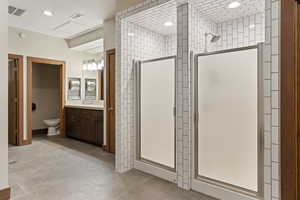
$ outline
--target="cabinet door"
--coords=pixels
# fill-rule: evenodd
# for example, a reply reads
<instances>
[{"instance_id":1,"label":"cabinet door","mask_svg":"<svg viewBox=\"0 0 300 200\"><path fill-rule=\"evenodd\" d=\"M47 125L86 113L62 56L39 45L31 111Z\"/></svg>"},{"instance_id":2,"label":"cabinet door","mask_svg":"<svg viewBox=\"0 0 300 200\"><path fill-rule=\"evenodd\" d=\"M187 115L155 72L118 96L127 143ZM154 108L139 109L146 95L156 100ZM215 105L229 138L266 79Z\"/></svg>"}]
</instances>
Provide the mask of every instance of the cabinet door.
<instances>
[{"instance_id":1,"label":"cabinet door","mask_svg":"<svg viewBox=\"0 0 300 200\"><path fill-rule=\"evenodd\" d=\"M96 130L95 135L96 133L96 139L97 145L98 145L102 146L103 144L103 137L104 131L103 124L104 122L103 111L99 111L98 113L97 111L96 124Z\"/></svg>"},{"instance_id":2,"label":"cabinet door","mask_svg":"<svg viewBox=\"0 0 300 200\"><path fill-rule=\"evenodd\" d=\"M66 133L68 137L71 137L79 139L80 137L81 128L80 127L80 110L78 109L67 108L66 111Z\"/></svg>"},{"instance_id":3,"label":"cabinet door","mask_svg":"<svg viewBox=\"0 0 300 200\"><path fill-rule=\"evenodd\" d=\"M81 121L81 139L90 143L96 144L96 133L95 135L96 129L96 119L95 112L97 111L87 110L82 110Z\"/></svg>"}]
</instances>

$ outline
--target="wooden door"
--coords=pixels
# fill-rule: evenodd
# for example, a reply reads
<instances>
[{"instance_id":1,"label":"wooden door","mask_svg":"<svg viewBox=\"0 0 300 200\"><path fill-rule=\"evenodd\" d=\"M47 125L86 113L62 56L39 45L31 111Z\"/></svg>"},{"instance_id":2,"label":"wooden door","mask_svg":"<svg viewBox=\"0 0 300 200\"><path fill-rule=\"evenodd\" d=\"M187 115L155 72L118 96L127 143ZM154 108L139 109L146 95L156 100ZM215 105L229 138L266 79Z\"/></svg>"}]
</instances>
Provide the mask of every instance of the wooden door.
<instances>
[{"instance_id":1,"label":"wooden door","mask_svg":"<svg viewBox=\"0 0 300 200\"><path fill-rule=\"evenodd\" d=\"M14 59L9 59L8 66L9 68L8 73L9 71L8 82L8 130L9 130L8 134L9 144L13 145L17 145L18 143L18 129L19 131L18 122L19 111L18 108L19 103L18 92L18 60Z\"/></svg>"},{"instance_id":2,"label":"wooden door","mask_svg":"<svg viewBox=\"0 0 300 200\"><path fill-rule=\"evenodd\" d=\"M280 129L281 135L281 200L300 200L300 142L300 76L300 11L299 0L282 0L281 3L281 108L281 125Z\"/></svg>"},{"instance_id":3,"label":"wooden door","mask_svg":"<svg viewBox=\"0 0 300 200\"><path fill-rule=\"evenodd\" d=\"M106 52L107 56L106 59L107 65L107 99L106 97L107 104L106 108L108 109L106 111L107 115L107 145L107 149L106 149L108 152L115 153L115 126L115 75L115 50L110 50Z\"/></svg>"}]
</instances>

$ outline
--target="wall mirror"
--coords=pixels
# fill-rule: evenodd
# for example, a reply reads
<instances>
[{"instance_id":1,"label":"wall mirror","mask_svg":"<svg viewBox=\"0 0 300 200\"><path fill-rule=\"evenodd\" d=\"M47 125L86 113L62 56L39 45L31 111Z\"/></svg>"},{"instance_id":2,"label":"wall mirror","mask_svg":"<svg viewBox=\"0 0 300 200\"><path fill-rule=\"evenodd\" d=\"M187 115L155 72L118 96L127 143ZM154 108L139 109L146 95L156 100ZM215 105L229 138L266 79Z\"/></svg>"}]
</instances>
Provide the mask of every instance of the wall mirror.
<instances>
[{"instance_id":1,"label":"wall mirror","mask_svg":"<svg viewBox=\"0 0 300 200\"><path fill-rule=\"evenodd\" d=\"M101 65L105 65L100 61L97 62L94 60L87 62L83 64L82 76L82 80L84 80L85 81L83 90L84 94L85 100L90 101L88 100L99 101L104 100L104 79L103 66Z\"/></svg>"},{"instance_id":2,"label":"wall mirror","mask_svg":"<svg viewBox=\"0 0 300 200\"><path fill-rule=\"evenodd\" d=\"M80 100L81 98L81 79L79 78L69 78L68 81L68 100Z\"/></svg>"},{"instance_id":3,"label":"wall mirror","mask_svg":"<svg viewBox=\"0 0 300 200\"><path fill-rule=\"evenodd\" d=\"M85 79L85 99L88 100L96 100L97 98L97 80L95 79Z\"/></svg>"}]
</instances>

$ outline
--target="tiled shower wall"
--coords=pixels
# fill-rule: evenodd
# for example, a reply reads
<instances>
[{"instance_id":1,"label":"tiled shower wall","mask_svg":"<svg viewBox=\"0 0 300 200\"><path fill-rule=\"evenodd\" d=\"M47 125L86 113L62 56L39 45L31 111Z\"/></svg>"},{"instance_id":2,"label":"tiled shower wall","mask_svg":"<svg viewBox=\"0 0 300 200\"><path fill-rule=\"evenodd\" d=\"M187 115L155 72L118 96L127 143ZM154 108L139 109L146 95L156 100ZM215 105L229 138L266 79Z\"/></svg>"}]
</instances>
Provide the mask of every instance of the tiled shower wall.
<instances>
[{"instance_id":1,"label":"tiled shower wall","mask_svg":"<svg viewBox=\"0 0 300 200\"><path fill-rule=\"evenodd\" d=\"M266 4L265 23L264 75L265 117L265 169L264 200L280 200L280 141L279 137L280 123L280 100L280 70L279 61L280 53L279 48L280 34L279 30L280 18L280 0L265 0ZM130 141L135 141L133 131L134 114L133 83L132 65L123 65L124 60L128 58L126 52L127 47L122 43L124 38L121 37L126 35L121 28L122 20L131 15L167 2L169 0L146 0L145 2L122 12L117 15L116 33L117 43L117 128L117 142L116 167L117 171L122 172L129 170L133 167L133 143ZM178 8L178 35L177 42L178 56L182 56L177 60L181 62L181 85L176 89L181 90L177 97L178 102L178 106L180 106L181 118L177 118L182 127L180 131L177 127L177 136L180 136L181 142L177 144L181 153L177 155L178 177L178 186L182 187L186 189L190 189L190 182L189 177L191 173L190 167L191 153L188 147L192 144L190 138L192 124L191 105L190 98L185 98L192 93L191 84L191 72L189 75L188 54L189 49L196 53L203 52L203 38L202 34L196 38L192 30L193 25L202 23L199 21L195 21L190 17L190 23L182 18L189 12L190 16L193 16L192 3L188 10L183 6ZM216 46L212 46L210 50L214 50L227 48L245 45L263 41L263 31L255 30L255 40L251 34L252 29L248 31L248 38L245 32L244 26L247 26L247 21L251 20L251 16L247 19L236 19L244 25L236 25L243 27L243 31L239 31L239 28L235 29L232 21L232 44L231 41L231 32L229 27L231 27L231 22L219 24L214 24L208 21L201 24L211 30L217 32L218 30L222 32L223 38ZM255 19L257 24L256 28L260 26L260 21ZM234 37L234 30L237 30L237 37ZM196 26L194 30L202 30ZM181 30L189 30L189 34L183 31ZM236 43L233 38L239 39ZM264 26L262 21L262 28ZM132 61L127 60L128 63ZM184 45L190 43L190 45Z\"/></svg>"},{"instance_id":2,"label":"tiled shower wall","mask_svg":"<svg viewBox=\"0 0 300 200\"><path fill-rule=\"evenodd\" d=\"M209 38L207 43L208 51L212 51L229 49L254 45L265 41L265 13L260 13L253 15L224 22L220 23L216 23L200 15L199 14L198 9L191 8L190 11L190 49L195 53L199 53L204 52L205 46L205 33L212 33L221 36L220 40L216 43L210 43ZM254 25L254 26L250 28L250 25Z\"/></svg>"},{"instance_id":3,"label":"tiled shower wall","mask_svg":"<svg viewBox=\"0 0 300 200\"><path fill-rule=\"evenodd\" d=\"M172 34L172 35L165 36L165 48L166 48L165 52L165 56L171 56L176 55L177 49L177 36L176 34Z\"/></svg>"},{"instance_id":4,"label":"tiled shower wall","mask_svg":"<svg viewBox=\"0 0 300 200\"><path fill-rule=\"evenodd\" d=\"M266 0L266 24L264 61L264 85L265 107L265 200L276 200L280 199L280 79L279 81L280 73L280 67L279 63L280 59L280 3L281 0Z\"/></svg>"},{"instance_id":5,"label":"tiled shower wall","mask_svg":"<svg viewBox=\"0 0 300 200\"><path fill-rule=\"evenodd\" d=\"M177 7L177 26L178 31L177 44L177 52L176 95L176 154L177 176L177 183L178 187L188 190L191 188L190 182L191 174L191 151L190 147L191 139L191 118L192 114L191 105L191 86L190 82L191 78L191 73L189 65L189 7L187 3L183 2Z\"/></svg>"},{"instance_id":6,"label":"tiled shower wall","mask_svg":"<svg viewBox=\"0 0 300 200\"><path fill-rule=\"evenodd\" d=\"M137 25L131 22L127 22L124 20L122 24L122 30L125 32L122 36L122 41L124 49L123 49L127 54L128 61L133 59L138 60L145 60L167 56L176 55L177 47L177 40L176 42L177 34L167 35L163 35L143 27ZM130 63L126 63L127 66Z\"/></svg>"},{"instance_id":7,"label":"tiled shower wall","mask_svg":"<svg viewBox=\"0 0 300 200\"><path fill-rule=\"evenodd\" d=\"M221 37L216 46L217 50L229 49L234 48L249 46L255 45L258 43L265 41L265 13L257 13L257 14L220 23L217 24L217 30L216 34L220 35Z\"/></svg>"},{"instance_id":8,"label":"tiled shower wall","mask_svg":"<svg viewBox=\"0 0 300 200\"><path fill-rule=\"evenodd\" d=\"M189 41L190 51L192 51L195 53L199 53L204 52L205 46L205 33L212 33L216 34L217 32L217 24L210 20L204 17L199 14L200 13L198 9L194 6L193 1L192 1L189 6ZM216 44L208 44L208 51L212 51L216 50Z\"/></svg>"}]
</instances>

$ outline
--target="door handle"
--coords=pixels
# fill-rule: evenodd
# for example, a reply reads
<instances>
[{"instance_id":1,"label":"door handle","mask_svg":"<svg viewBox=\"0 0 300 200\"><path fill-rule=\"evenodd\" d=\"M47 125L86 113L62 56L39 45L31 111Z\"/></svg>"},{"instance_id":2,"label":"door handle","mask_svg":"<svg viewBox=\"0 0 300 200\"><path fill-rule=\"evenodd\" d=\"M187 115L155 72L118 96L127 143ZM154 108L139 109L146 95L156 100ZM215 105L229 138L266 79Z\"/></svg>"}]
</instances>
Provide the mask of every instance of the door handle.
<instances>
[{"instance_id":1,"label":"door handle","mask_svg":"<svg viewBox=\"0 0 300 200\"><path fill-rule=\"evenodd\" d=\"M108 111L113 111L114 109L115 108L112 107L108 108Z\"/></svg>"}]
</instances>

